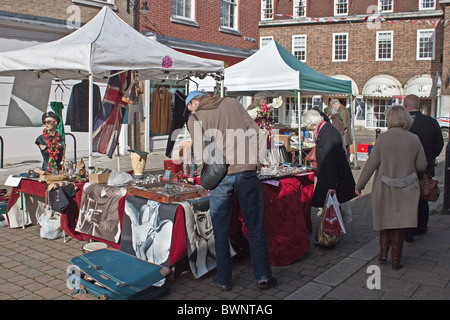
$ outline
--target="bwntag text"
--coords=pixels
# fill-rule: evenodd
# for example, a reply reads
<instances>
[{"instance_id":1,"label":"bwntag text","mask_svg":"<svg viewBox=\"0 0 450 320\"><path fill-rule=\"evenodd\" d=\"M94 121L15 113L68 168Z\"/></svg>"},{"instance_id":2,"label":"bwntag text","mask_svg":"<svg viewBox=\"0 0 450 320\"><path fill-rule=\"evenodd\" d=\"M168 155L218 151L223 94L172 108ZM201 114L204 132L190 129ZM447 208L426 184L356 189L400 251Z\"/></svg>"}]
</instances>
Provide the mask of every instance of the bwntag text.
<instances>
[{"instance_id":1,"label":"bwntag text","mask_svg":"<svg viewBox=\"0 0 450 320\"><path fill-rule=\"evenodd\" d=\"M272 305L255 305L252 304L248 305L222 305L221 311L222 315L271 315L272 313Z\"/></svg>"}]
</instances>

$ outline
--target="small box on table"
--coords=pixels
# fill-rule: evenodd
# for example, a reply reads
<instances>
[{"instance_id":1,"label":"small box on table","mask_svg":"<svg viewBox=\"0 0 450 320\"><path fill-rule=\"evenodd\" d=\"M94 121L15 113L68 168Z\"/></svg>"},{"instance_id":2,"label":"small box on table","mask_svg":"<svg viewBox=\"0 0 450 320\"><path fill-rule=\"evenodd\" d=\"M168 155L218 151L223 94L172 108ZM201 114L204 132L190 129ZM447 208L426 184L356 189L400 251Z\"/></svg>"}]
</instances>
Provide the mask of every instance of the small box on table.
<instances>
[{"instance_id":1,"label":"small box on table","mask_svg":"<svg viewBox=\"0 0 450 320\"><path fill-rule=\"evenodd\" d=\"M92 174L93 173L89 174L89 182L93 183L97 183L99 184L103 183L107 183L110 175L112 173L95 174L96 173Z\"/></svg>"}]
</instances>

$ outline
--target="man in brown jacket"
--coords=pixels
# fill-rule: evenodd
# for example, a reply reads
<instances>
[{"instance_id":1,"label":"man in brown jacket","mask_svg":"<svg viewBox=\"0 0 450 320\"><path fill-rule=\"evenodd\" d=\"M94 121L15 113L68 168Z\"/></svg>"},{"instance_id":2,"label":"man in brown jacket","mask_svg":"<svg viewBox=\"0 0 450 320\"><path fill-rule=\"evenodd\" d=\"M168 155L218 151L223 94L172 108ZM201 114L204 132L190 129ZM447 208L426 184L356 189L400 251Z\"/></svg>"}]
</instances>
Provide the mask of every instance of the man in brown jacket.
<instances>
[{"instance_id":1,"label":"man in brown jacket","mask_svg":"<svg viewBox=\"0 0 450 320\"><path fill-rule=\"evenodd\" d=\"M261 289L267 289L276 285L276 279L272 277L271 267L264 223L264 201L261 186L256 173L261 163L259 154L265 155L265 135L261 134L258 126L239 102L233 98L208 97L199 91L195 91L190 93L186 99L186 105L188 110L197 117L198 121L191 116L188 121L188 128L192 138L195 160L200 166L203 160L206 136L213 137L216 144L221 148L229 163L228 174L220 181L219 185L210 191L210 213L214 230L217 270L216 284L223 290L231 290L232 263L230 252L229 235L232 210L232 204L233 194L236 193L241 207L248 232L250 250L252 265L257 286ZM259 151L259 146L264 149ZM205 132L203 136L202 127Z\"/></svg>"}]
</instances>

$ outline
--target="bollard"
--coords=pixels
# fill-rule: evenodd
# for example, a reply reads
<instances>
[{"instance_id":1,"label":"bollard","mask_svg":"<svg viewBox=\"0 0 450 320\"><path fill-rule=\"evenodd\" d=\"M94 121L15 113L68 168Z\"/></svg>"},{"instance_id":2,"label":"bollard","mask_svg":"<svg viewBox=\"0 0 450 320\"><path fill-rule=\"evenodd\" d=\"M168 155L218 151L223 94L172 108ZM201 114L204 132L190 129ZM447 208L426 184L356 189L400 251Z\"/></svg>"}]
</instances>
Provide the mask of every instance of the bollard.
<instances>
[{"instance_id":1,"label":"bollard","mask_svg":"<svg viewBox=\"0 0 450 320\"><path fill-rule=\"evenodd\" d=\"M375 139L377 139L381 132L381 129L377 128L376 130L375 128Z\"/></svg>"}]
</instances>

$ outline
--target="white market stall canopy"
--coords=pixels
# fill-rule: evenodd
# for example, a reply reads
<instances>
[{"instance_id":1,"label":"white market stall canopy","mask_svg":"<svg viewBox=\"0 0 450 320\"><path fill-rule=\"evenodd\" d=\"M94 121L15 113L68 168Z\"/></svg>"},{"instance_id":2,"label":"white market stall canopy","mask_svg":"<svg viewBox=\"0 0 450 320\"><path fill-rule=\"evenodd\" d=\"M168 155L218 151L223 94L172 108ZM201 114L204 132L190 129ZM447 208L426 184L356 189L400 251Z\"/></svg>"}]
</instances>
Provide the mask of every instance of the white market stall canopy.
<instances>
[{"instance_id":1,"label":"white market stall canopy","mask_svg":"<svg viewBox=\"0 0 450 320\"><path fill-rule=\"evenodd\" d=\"M198 72L217 72L222 73L224 69L224 63L220 61L201 58L179 52L139 33L116 15L110 8L104 7L95 17L79 29L59 40L19 50L0 53L0 75L14 75L15 71L25 70L50 71L56 78L65 79L76 79L85 78L92 74L97 82L109 77L111 70L140 70L140 79L160 79L182 77L186 74L194 74Z\"/></svg>"},{"instance_id":2,"label":"white market stall canopy","mask_svg":"<svg viewBox=\"0 0 450 320\"><path fill-rule=\"evenodd\" d=\"M292 95L293 91L299 91L306 95L319 94L327 94L352 95L352 85L351 81L338 79L326 76L316 71L304 63L300 61L291 53L275 41L271 41L261 49L246 59L236 64L225 69L224 78L224 85L228 93L232 95L250 95L256 92L267 91L277 92L279 94L285 93ZM199 90L211 91L214 86L213 81L209 80L199 81Z\"/></svg>"},{"instance_id":3,"label":"white market stall canopy","mask_svg":"<svg viewBox=\"0 0 450 320\"><path fill-rule=\"evenodd\" d=\"M107 82L112 71L138 70L140 80L153 79L182 79L186 76L198 73L223 73L225 64L221 61L201 58L179 52L139 33L116 15L111 9L104 7L95 17L79 29L59 40L19 50L3 52L0 53L0 76L15 76L18 72L33 71L39 77L43 74L50 75L55 79L63 80L70 79L85 79L89 77L90 88L89 97L89 165L91 165L92 149L93 97L93 81Z\"/></svg>"}]
</instances>

